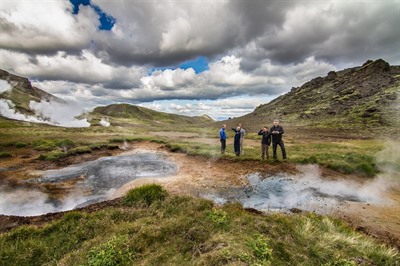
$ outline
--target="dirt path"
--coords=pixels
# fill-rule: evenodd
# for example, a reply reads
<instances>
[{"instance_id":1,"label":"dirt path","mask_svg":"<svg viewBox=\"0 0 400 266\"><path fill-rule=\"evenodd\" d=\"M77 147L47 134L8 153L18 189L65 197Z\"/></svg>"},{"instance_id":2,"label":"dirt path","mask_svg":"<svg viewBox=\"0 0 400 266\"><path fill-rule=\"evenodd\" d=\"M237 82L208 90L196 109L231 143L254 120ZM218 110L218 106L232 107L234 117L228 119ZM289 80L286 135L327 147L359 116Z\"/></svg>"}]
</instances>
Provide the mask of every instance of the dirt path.
<instances>
[{"instance_id":1,"label":"dirt path","mask_svg":"<svg viewBox=\"0 0 400 266\"><path fill-rule=\"evenodd\" d=\"M32 174L32 170L57 168L84 160L92 160L102 156L126 153L137 153L150 151L165 155L168 159L178 164L178 172L174 175L167 178L137 179L125 185L115 192L114 197L121 197L130 189L146 183L160 183L172 194L198 196L202 192L212 189L232 187L244 187L247 183L246 175L257 172L267 176L279 173L294 174L298 173L296 165L287 162L273 164L257 161L238 161L227 159L209 159L197 156L191 156L181 153L174 153L167 150L164 145L147 142L133 143L127 151L110 151L84 155L57 164L34 160L22 159L18 161L4 163L9 167L16 167L15 163L22 166L22 170L16 171L16 179L24 174L28 175ZM400 249L400 222L398 214L400 213L400 190L394 190L387 191L387 197L391 200L390 204L374 205L356 202L346 202L331 215L344 219L357 229L373 236ZM51 214L35 217L0 216L0 232L4 231L21 224L31 223L40 224L40 220L44 222L60 216L60 214ZM347 179L356 177L341 174L328 169L321 169L321 174L323 178ZM97 206L107 206L107 202L87 207L89 209L101 208Z\"/></svg>"}]
</instances>

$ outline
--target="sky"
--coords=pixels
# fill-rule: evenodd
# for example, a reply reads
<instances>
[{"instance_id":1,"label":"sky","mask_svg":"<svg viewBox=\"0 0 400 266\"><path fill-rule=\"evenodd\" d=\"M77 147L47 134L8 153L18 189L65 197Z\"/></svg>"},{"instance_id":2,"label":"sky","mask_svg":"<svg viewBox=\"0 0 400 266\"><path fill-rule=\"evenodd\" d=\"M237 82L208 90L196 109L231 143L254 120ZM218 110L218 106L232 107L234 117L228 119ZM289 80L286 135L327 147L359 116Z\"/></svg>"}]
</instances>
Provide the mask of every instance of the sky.
<instances>
[{"instance_id":1,"label":"sky","mask_svg":"<svg viewBox=\"0 0 400 266\"><path fill-rule=\"evenodd\" d=\"M63 99L74 102L87 110L96 106L124 102L140 105L154 110L193 116L206 114L217 120L240 116L251 112L256 108L318 76L326 76L328 72L361 65L368 60L381 58L393 65L400 65L400 0L334 0L330 1L226 0L205 1L193 0L158 1L130 0L0 0L0 68L15 74L30 78L33 85Z\"/></svg>"}]
</instances>

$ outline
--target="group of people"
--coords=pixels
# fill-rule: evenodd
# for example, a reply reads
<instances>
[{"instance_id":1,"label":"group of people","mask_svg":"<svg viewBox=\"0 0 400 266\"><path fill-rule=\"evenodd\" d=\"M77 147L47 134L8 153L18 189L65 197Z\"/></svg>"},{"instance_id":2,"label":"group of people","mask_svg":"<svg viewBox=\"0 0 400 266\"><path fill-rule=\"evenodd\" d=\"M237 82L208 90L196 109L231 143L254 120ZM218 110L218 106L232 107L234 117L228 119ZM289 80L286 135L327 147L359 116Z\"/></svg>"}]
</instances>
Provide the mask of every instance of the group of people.
<instances>
[{"instance_id":1,"label":"group of people","mask_svg":"<svg viewBox=\"0 0 400 266\"><path fill-rule=\"evenodd\" d=\"M268 149L272 142L273 152L273 158L277 160L277 146L279 145L281 149L283 160L286 160L286 152L282 136L284 133L283 127L279 124L279 120L275 119L273 122L273 125L270 129L266 126L261 129L257 134L262 136L261 143L261 159L269 159L269 154ZM243 128L241 123L235 128L231 128L235 132L234 139L234 151L237 157L244 154L243 143L246 132ZM226 140L227 138L225 130L226 130L226 124L223 124L219 132L221 145L221 154L224 154L226 149Z\"/></svg>"}]
</instances>

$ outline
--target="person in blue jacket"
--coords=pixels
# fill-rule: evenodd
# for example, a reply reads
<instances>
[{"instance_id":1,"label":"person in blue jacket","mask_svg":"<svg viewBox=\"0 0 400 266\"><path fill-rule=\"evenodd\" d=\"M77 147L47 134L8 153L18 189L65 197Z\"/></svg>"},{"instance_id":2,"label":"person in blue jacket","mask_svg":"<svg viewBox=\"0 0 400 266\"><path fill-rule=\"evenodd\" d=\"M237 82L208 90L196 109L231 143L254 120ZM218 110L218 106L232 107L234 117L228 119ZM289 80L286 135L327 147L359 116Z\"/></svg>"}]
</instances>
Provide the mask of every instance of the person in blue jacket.
<instances>
[{"instance_id":1,"label":"person in blue jacket","mask_svg":"<svg viewBox=\"0 0 400 266\"><path fill-rule=\"evenodd\" d=\"M241 156L240 155L240 146L241 134L241 130L240 132L241 127L239 126L235 127L237 128L233 128L231 129L235 132L234 141L234 151L237 157Z\"/></svg>"},{"instance_id":2,"label":"person in blue jacket","mask_svg":"<svg viewBox=\"0 0 400 266\"><path fill-rule=\"evenodd\" d=\"M221 145L221 154L224 154L225 153L226 145L226 137L227 139L225 130L226 128L226 124L223 124L219 132Z\"/></svg>"}]
</instances>

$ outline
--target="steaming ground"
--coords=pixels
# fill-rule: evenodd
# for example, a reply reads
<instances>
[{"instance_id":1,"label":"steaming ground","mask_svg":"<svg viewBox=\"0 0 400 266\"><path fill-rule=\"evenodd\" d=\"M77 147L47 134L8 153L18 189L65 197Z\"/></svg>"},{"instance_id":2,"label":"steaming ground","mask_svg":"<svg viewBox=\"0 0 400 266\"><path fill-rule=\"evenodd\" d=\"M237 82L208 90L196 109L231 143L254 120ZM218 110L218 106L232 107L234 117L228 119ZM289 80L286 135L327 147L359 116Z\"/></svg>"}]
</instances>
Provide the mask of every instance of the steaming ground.
<instances>
[{"instance_id":1,"label":"steaming ground","mask_svg":"<svg viewBox=\"0 0 400 266\"><path fill-rule=\"evenodd\" d=\"M321 177L318 166L314 165L299 166L300 174L296 175L279 174L274 176L265 177L258 173L254 173L247 176L248 183L245 187L239 188L227 188L209 193L201 193L200 196L214 201L221 204L228 202L241 202L245 208L253 208L262 211L288 211L292 209L299 209L309 211L314 211L323 214L332 213L345 202L361 202L371 204L387 204L389 200L385 198L384 192L390 187L384 184L384 180L379 178L362 183L348 180L329 180Z\"/></svg>"},{"instance_id":2,"label":"steaming ground","mask_svg":"<svg viewBox=\"0 0 400 266\"><path fill-rule=\"evenodd\" d=\"M154 153L140 153L131 155L104 157L97 160L83 163L56 170L49 170L44 172L41 177L28 180L26 186L17 187L11 187L4 185L0 187L0 193L2 196L0 202L0 214L23 216L30 216L43 214L53 212L58 212L68 210L109 199L115 190L127 183L137 178L161 177L173 174L177 171L177 166L159 155ZM67 191L67 195L59 199L50 196L42 191L43 186L54 186Z\"/></svg>"},{"instance_id":3,"label":"steaming ground","mask_svg":"<svg viewBox=\"0 0 400 266\"><path fill-rule=\"evenodd\" d=\"M41 123L65 127L89 127L90 125L86 118L84 120L75 118L83 113L83 109L75 104L67 104L55 102L42 101L40 102L30 101L29 106L31 110L35 112L35 116L23 114L18 112L15 108L14 104L11 100L0 99L0 115L8 118L13 119L30 122ZM0 94L1 92L1 87L5 85L0 85Z\"/></svg>"}]
</instances>

